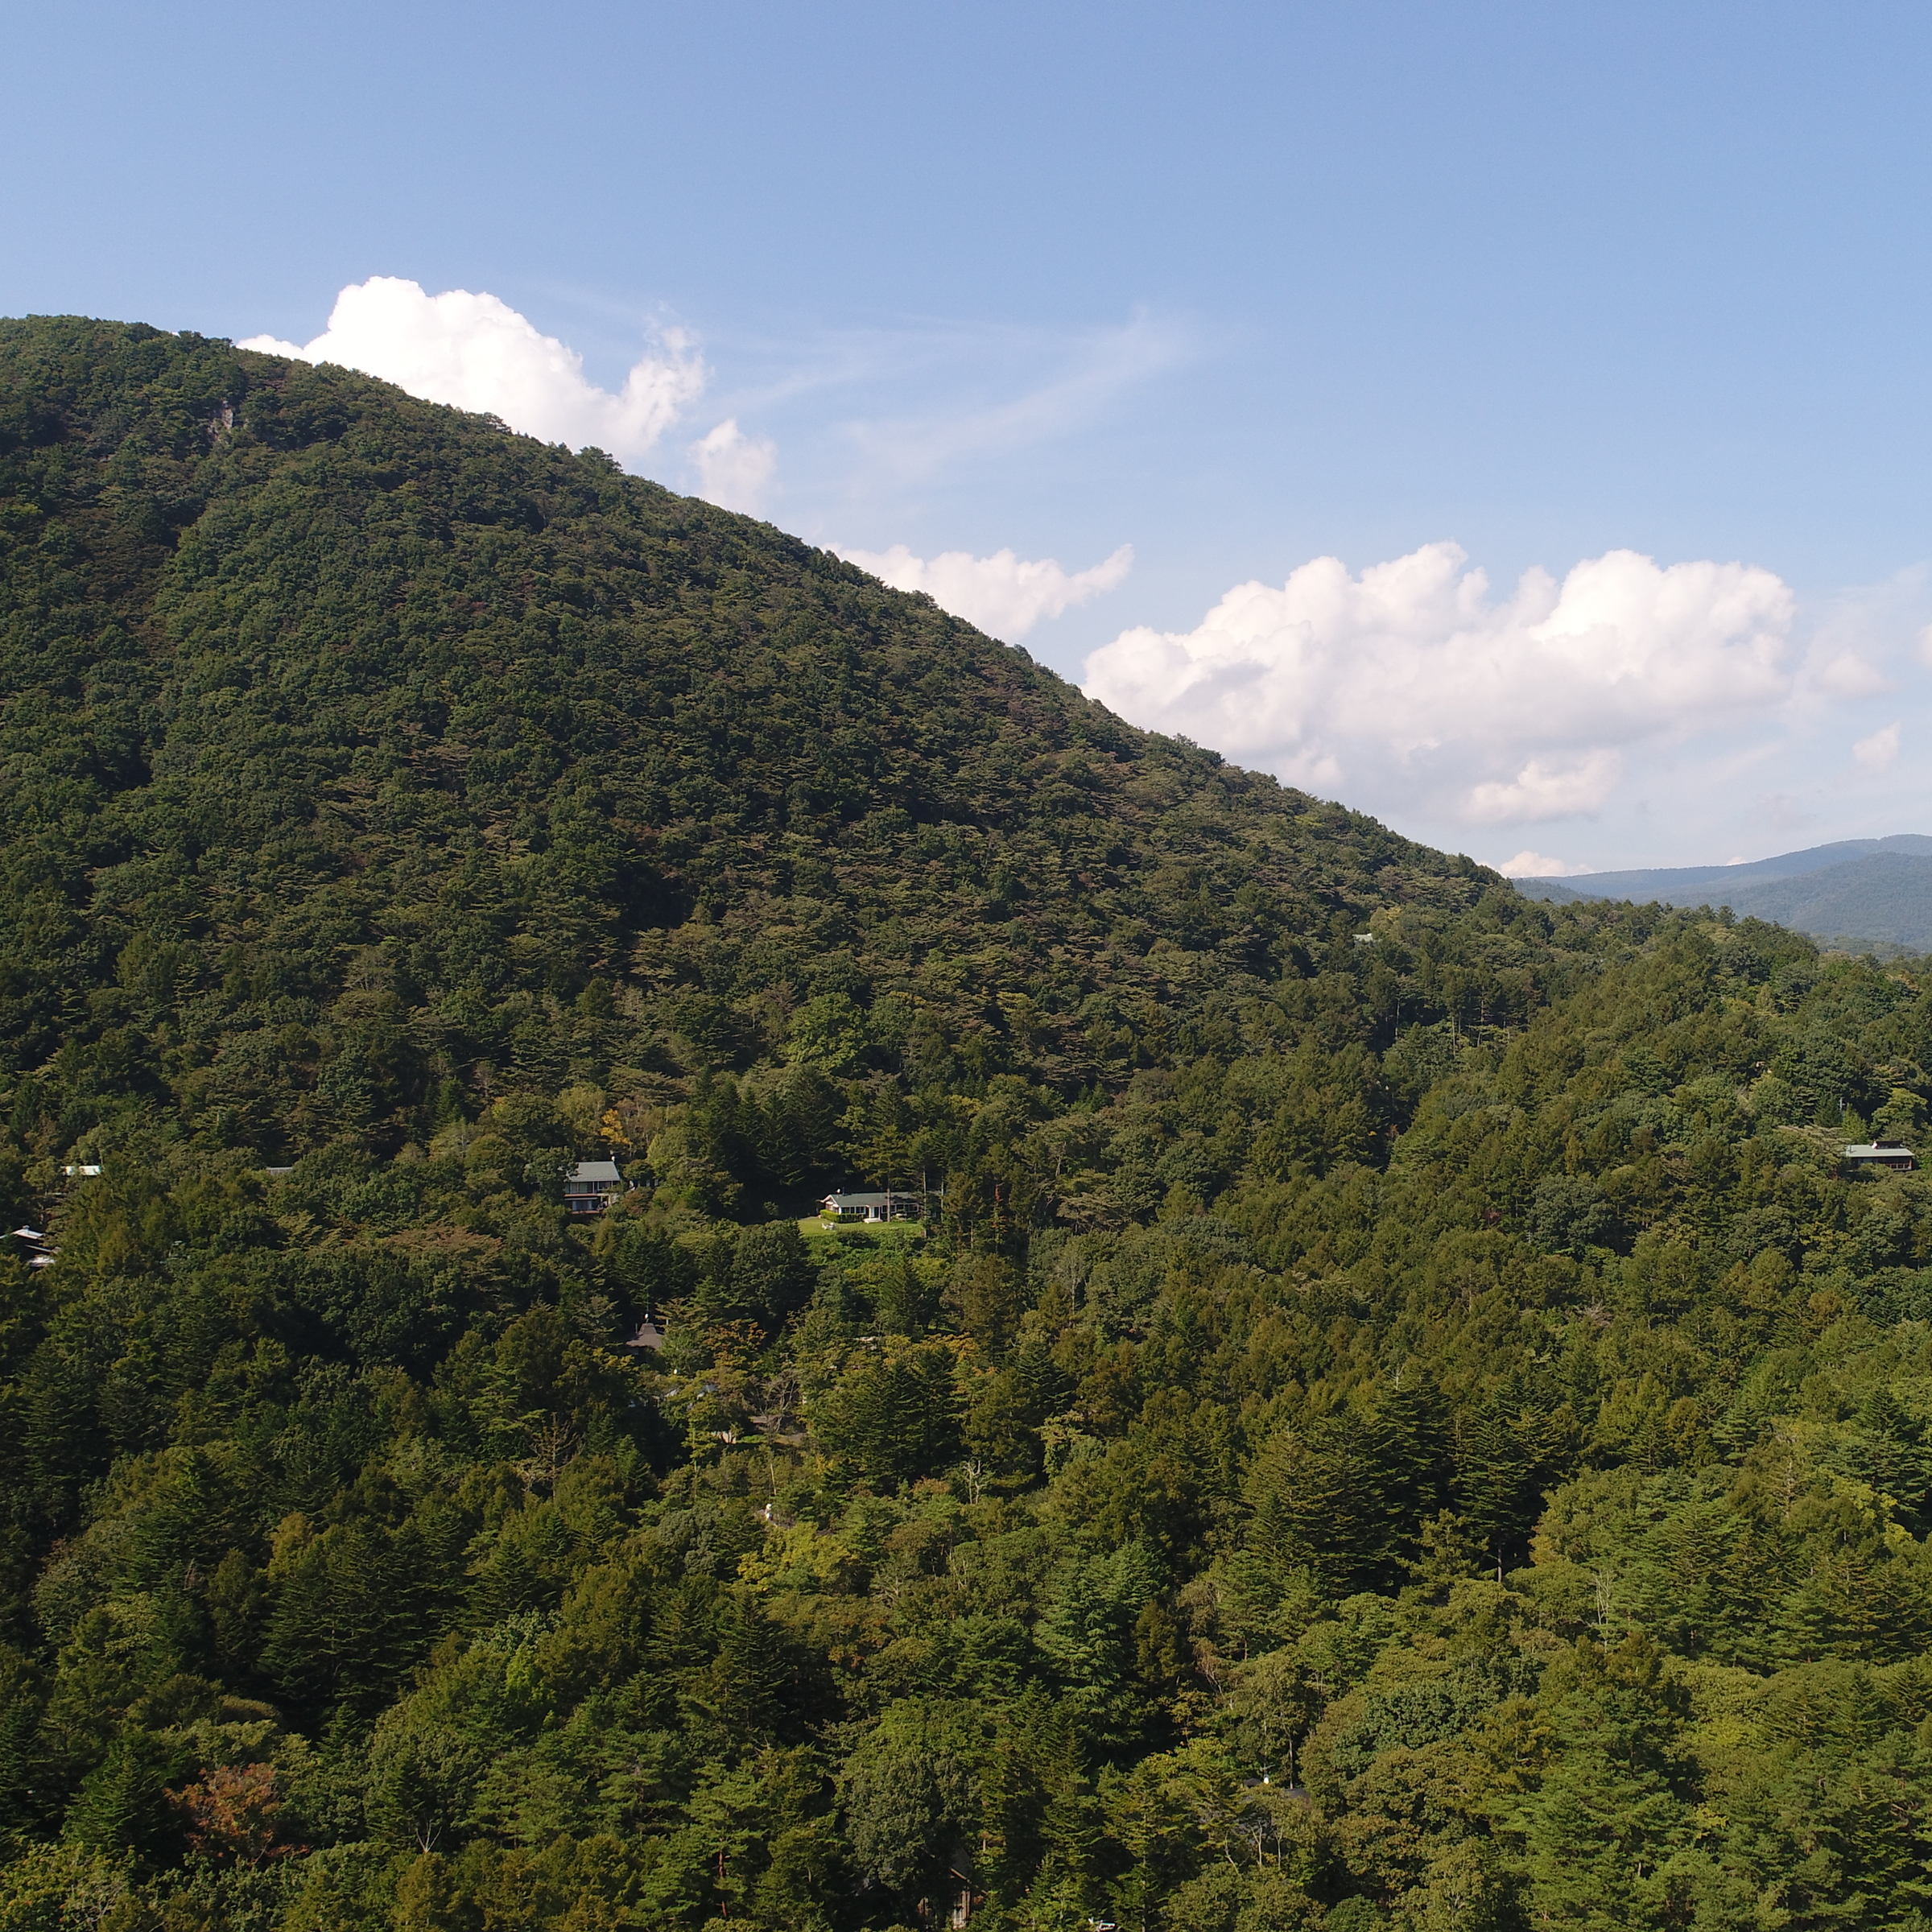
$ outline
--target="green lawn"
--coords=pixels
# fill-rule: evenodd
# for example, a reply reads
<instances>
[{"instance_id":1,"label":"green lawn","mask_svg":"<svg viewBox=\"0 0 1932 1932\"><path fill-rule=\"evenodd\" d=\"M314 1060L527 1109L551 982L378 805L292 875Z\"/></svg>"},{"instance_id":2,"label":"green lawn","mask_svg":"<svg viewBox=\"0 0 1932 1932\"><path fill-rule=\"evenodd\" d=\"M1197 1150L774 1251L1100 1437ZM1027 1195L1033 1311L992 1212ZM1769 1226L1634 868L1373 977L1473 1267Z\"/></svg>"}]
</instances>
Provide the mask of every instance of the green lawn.
<instances>
[{"instance_id":1,"label":"green lawn","mask_svg":"<svg viewBox=\"0 0 1932 1932\"><path fill-rule=\"evenodd\" d=\"M927 1231L923 1223L906 1220L882 1224L832 1223L815 1216L801 1218L797 1224L802 1235L809 1237L827 1236L841 1232L863 1228L875 1233L887 1230L907 1236L923 1236Z\"/></svg>"}]
</instances>

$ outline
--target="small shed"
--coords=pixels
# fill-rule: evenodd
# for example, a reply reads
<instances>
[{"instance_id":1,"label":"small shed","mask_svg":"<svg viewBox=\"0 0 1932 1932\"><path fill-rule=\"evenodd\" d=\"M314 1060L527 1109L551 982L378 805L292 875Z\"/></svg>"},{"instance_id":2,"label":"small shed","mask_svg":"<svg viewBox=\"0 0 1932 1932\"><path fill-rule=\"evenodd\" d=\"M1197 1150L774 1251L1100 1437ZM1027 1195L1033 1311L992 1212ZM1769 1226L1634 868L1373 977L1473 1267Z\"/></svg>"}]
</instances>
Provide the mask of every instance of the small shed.
<instances>
[{"instance_id":1,"label":"small shed","mask_svg":"<svg viewBox=\"0 0 1932 1932\"><path fill-rule=\"evenodd\" d=\"M608 1160L580 1161L564 1182L566 1208L572 1216L597 1216L605 1212L612 1200L624 1191L624 1183L616 1162Z\"/></svg>"},{"instance_id":2,"label":"small shed","mask_svg":"<svg viewBox=\"0 0 1932 1932\"><path fill-rule=\"evenodd\" d=\"M47 1245L49 1236L32 1228L31 1224L24 1224L12 1232L27 1245L28 1249L27 1264L29 1267L41 1268L52 1265L58 1251Z\"/></svg>"},{"instance_id":3,"label":"small shed","mask_svg":"<svg viewBox=\"0 0 1932 1932\"><path fill-rule=\"evenodd\" d=\"M1904 1172L1916 1171L1918 1163L1913 1150L1895 1141L1879 1140L1867 1143L1845 1145L1842 1150L1844 1163L1856 1170L1872 1168Z\"/></svg>"}]
</instances>

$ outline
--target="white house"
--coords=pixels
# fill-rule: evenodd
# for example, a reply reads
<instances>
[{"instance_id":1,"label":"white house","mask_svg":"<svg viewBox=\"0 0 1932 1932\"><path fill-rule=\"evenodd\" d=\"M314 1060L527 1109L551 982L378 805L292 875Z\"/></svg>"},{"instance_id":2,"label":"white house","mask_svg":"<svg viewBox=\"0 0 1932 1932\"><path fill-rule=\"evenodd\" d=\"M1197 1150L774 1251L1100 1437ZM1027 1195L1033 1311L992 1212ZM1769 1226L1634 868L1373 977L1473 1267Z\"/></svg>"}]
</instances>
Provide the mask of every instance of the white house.
<instances>
[{"instance_id":1,"label":"white house","mask_svg":"<svg viewBox=\"0 0 1932 1932\"><path fill-rule=\"evenodd\" d=\"M923 1217L923 1197L915 1193L886 1191L828 1195L821 1207L822 1219L839 1222L881 1223L896 1220L919 1220Z\"/></svg>"}]
</instances>

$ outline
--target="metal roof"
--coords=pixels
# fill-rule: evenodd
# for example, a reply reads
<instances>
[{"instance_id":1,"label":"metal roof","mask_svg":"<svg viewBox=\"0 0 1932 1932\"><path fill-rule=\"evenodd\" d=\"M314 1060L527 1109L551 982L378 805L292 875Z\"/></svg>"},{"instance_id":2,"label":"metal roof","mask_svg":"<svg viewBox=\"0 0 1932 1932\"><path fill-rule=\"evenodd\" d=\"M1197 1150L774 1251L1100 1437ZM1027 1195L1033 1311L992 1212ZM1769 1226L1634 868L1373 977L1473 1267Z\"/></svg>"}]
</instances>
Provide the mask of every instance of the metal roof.
<instances>
[{"instance_id":1,"label":"metal roof","mask_svg":"<svg viewBox=\"0 0 1932 1932\"><path fill-rule=\"evenodd\" d=\"M566 1187L572 1183L619 1182L621 1178L616 1163L609 1160L580 1161L567 1179Z\"/></svg>"}]
</instances>

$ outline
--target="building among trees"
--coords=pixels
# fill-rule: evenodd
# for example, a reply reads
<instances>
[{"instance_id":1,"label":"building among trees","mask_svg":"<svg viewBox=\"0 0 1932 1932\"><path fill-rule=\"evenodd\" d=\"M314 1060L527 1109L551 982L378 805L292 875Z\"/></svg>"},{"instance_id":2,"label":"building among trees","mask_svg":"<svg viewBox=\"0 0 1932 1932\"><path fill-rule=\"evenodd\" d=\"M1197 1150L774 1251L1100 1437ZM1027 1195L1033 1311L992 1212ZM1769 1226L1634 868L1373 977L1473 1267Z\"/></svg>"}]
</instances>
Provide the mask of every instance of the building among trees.
<instances>
[{"instance_id":1,"label":"building among trees","mask_svg":"<svg viewBox=\"0 0 1932 1932\"><path fill-rule=\"evenodd\" d=\"M833 1194L825 1196L820 1210L824 1219L840 1222L883 1223L891 1221L919 1221L924 1216L924 1199L919 1193L890 1191Z\"/></svg>"},{"instance_id":2,"label":"building among trees","mask_svg":"<svg viewBox=\"0 0 1932 1932\"><path fill-rule=\"evenodd\" d=\"M574 1216L594 1216L604 1213L613 1199L624 1191L624 1183L616 1163L609 1160L580 1161L564 1182L564 1194L567 1209Z\"/></svg>"},{"instance_id":3,"label":"building among trees","mask_svg":"<svg viewBox=\"0 0 1932 1932\"><path fill-rule=\"evenodd\" d=\"M1843 1161L1853 1169L1878 1168L1904 1172L1916 1171L1918 1163L1913 1152L1900 1142L1887 1140L1878 1140L1868 1143L1846 1145L1843 1149Z\"/></svg>"}]
</instances>

